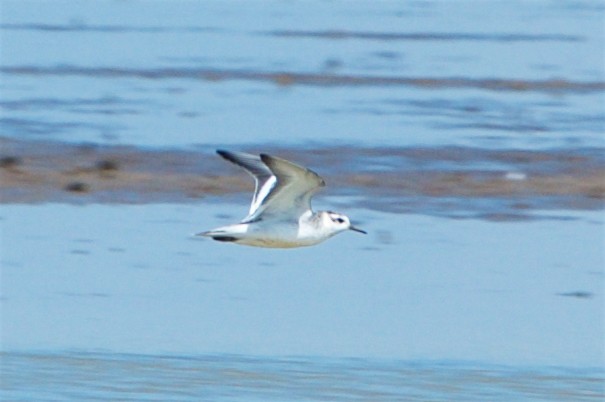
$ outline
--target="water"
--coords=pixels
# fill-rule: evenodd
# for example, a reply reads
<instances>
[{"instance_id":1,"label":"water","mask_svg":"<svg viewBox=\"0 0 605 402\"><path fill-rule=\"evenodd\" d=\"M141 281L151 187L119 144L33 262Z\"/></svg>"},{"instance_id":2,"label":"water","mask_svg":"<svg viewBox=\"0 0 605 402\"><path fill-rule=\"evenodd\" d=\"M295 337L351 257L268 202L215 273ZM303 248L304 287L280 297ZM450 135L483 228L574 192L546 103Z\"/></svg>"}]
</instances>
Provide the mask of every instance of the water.
<instances>
[{"instance_id":1,"label":"water","mask_svg":"<svg viewBox=\"0 0 605 402\"><path fill-rule=\"evenodd\" d=\"M315 3L312 7L298 3L265 2L261 5L212 2L155 3L143 6L136 2L101 2L93 4L68 2L36 3L32 8L19 1L2 2L2 132L5 136L165 147L259 144L275 143L298 145L307 143L406 146L464 145L497 148L546 148L576 146L603 146L605 119L603 114L604 92L602 7L588 3L470 2L455 5L444 2L404 3L391 2Z\"/></svg>"},{"instance_id":2,"label":"water","mask_svg":"<svg viewBox=\"0 0 605 402\"><path fill-rule=\"evenodd\" d=\"M14 0L1 4L0 136L13 142L1 155L19 149L22 165L1 167L0 173L28 187L30 204L8 203L4 193L0 216L1 314L0 399L9 401L152 400L266 401L271 400L484 400L587 401L604 399L603 292L605 281L603 190L596 178L603 169L605 84L602 4L595 2L222 2L31 2ZM280 151L315 168L325 167L331 187L315 201L318 208L344 211L370 235L342 234L317 247L285 251L247 248L190 238L189 234L235 221L245 215L247 195L210 196L201 190L164 198L148 190L115 197L100 191L73 195L39 177L51 177L59 183L85 173L52 160L83 161L67 144L134 145L116 176L136 173L159 192L176 191L172 154L128 171L127 164L170 149L209 155L184 167L211 177L230 175L209 158L215 147ZM510 174L550 180L565 178L588 188L581 193L592 200L551 201L533 187L521 202L504 191L482 198L473 180L459 181L476 190L455 192L420 185L409 188L425 171L452 178L468 170L480 182ZM388 178L379 189L352 179L345 174ZM532 219L483 219L505 216L511 208ZM35 157L49 150L47 161Z\"/></svg>"},{"instance_id":3,"label":"water","mask_svg":"<svg viewBox=\"0 0 605 402\"><path fill-rule=\"evenodd\" d=\"M343 234L320 246L287 251L239 247L189 238L185 235L234 220L233 205L74 206L49 204L37 206L3 206L2 305L3 387L10 400L77 400L86 395L100 399L160 400L181 384L175 397L191 401L208 394L207 400L281 400L295 388L298 400L330 399L355 401L368 392L386 400L407 395L422 399L470 399L493 395L504 400L512 395L535 400L588 400L602 396L603 270L602 247L592 240L603 233L601 213L578 213L575 220L555 220L509 223L461 220L424 216L396 216L360 210L348 211L371 235ZM37 382L34 387L22 387L49 370L62 379ZM116 383L126 370L132 374Z\"/></svg>"},{"instance_id":4,"label":"water","mask_svg":"<svg viewBox=\"0 0 605 402\"><path fill-rule=\"evenodd\" d=\"M493 401L532 400L536 401L599 400L602 396L603 373L599 370L550 368L546 369L528 368L520 369L503 366L476 365L468 363L406 362L365 359L289 358L263 358L226 355L200 356L158 356L87 353L63 354L12 354L3 356L5 400L18 401L41 400L53 401L57 400L190 401L314 401L319 400L342 401L390 401L397 400L416 401L437 400L460 401Z\"/></svg>"}]
</instances>

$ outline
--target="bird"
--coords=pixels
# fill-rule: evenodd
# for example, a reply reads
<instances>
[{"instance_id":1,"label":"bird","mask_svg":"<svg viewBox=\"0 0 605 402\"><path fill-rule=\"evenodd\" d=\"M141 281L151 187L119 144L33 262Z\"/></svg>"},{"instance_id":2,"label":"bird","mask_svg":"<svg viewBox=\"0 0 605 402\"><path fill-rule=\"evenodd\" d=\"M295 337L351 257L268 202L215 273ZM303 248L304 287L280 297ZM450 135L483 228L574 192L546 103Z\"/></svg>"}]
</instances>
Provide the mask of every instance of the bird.
<instances>
[{"instance_id":1,"label":"bird","mask_svg":"<svg viewBox=\"0 0 605 402\"><path fill-rule=\"evenodd\" d=\"M255 188L248 215L238 223L221 227L195 234L218 241L250 246L270 248L292 248L316 245L339 233L349 230L367 234L367 232L353 225L346 215L331 211L312 211L311 200L315 193L325 186L324 179L311 170L281 158L262 153L258 155L222 150L216 150L217 154L248 172L255 179Z\"/></svg>"}]
</instances>

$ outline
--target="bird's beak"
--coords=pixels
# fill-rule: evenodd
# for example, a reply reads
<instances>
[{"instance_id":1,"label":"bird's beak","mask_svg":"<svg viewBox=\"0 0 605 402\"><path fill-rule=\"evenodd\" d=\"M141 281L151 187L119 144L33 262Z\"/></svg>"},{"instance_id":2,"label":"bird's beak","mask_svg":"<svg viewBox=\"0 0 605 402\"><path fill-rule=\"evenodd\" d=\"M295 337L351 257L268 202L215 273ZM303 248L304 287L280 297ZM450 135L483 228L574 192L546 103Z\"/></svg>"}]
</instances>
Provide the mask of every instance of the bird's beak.
<instances>
[{"instance_id":1,"label":"bird's beak","mask_svg":"<svg viewBox=\"0 0 605 402\"><path fill-rule=\"evenodd\" d=\"M349 229L363 234L367 234L367 232L363 230L351 225L349 228Z\"/></svg>"}]
</instances>

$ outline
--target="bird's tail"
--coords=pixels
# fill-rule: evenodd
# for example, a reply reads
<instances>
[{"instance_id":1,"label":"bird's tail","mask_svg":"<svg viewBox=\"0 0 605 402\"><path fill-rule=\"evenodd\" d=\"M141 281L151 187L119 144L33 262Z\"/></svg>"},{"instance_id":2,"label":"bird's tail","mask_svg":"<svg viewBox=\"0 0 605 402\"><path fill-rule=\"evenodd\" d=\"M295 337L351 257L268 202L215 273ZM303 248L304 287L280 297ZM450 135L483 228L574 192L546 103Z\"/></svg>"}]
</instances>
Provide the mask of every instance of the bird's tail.
<instances>
[{"instance_id":1,"label":"bird's tail","mask_svg":"<svg viewBox=\"0 0 605 402\"><path fill-rule=\"evenodd\" d=\"M246 225L239 224L237 225L233 225L222 227L199 233L195 234L195 236L210 237L215 240L219 241L228 242L234 242L240 239L242 234L245 233L246 228L245 227Z\"/></svg>"}]
</instances>

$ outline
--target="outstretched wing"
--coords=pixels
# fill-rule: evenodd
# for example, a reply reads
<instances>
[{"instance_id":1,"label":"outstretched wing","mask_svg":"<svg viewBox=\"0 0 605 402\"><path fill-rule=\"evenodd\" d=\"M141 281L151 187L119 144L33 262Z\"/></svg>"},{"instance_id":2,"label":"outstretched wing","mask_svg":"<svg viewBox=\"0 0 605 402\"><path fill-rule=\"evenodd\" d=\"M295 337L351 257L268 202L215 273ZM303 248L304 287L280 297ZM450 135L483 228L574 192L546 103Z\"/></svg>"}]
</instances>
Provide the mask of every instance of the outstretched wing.
<instances>
[{"instance_id":1,"label":"outstretched wing","mask_svg":"<svg viewBox=\"0 0 605 402\"><path fill-rule=\"evenodd\" d=\"M276 183L255 212L249 215L245 220L253 220L267 216L271 216L290 217L297 220L302 214L311 209L311 199L314 193L325 185L325 181L317 174L310 170L280 158L270 156L266 154L261 154L260 159L270 170L276 178Z\"/></svg>"},{"instance_id":2,"label":"outstretched wing","mask_svg":"<svg viewBox=\"0 0 605 402\"><path fill-rule=\"evenodd\" d=\"M231 152L223 150L217 150L218 154L227 160L239 166L248 172L255 179L255 191L252 200L248 216L243 220L246 220L254 214L275 185L277 181L277 179L267 165L265 165L259 156L237 152Z\"/></svg>"},{"instance_id":3,"label":"outstretched wing","mask_svg":"<svg viewBox=\"0 0 605 402\"><path fill-rule=\"evenodd\" d=\"M256 185L249 213L242 221L242 223L250 222L268 216L297 219L305 212L311 209L311 199L314 193L326 184L324 180L314 172L310 170L285 160L265 154L258 156L244 153L221 150L217 150L218 154L229 161L241 167L249 173L255 180Z\"/></svg>"}]
</instances>

